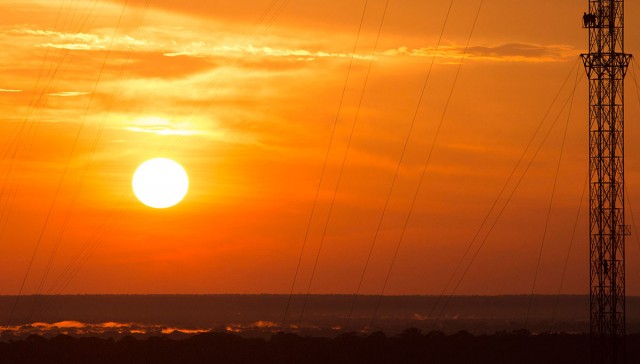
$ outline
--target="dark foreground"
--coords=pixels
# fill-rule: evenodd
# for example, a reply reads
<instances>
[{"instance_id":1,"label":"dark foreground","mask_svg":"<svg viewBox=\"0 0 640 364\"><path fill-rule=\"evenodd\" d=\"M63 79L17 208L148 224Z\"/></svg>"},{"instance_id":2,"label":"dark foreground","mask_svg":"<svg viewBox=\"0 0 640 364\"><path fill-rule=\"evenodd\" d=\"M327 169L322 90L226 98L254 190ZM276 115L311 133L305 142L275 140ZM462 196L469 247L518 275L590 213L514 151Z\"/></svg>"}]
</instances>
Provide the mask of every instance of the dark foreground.
<instances>
[{"instance_id":1,"label":"dark foreground","mask_svg":"<svg viewBox=\"0 0 640 364\"><path fill-rule=\"evenodd\" d=\"M119 340L61 335L48 339L33 334L25 340L0 343L0 363L63 363L67 364L134 363L183 363L187 364L208 363L420 363L472 363L476 364L489 363L536 363L589 363L589 336L584 334L548 334L530 335L527 331L503 332L492 335L474 336L465 331L447 336L440 332L422 333L416 329L408 329L398 336L388 337L381 333L365 335L346 334L333 338L303 337L292 334L279 333L269 339L247 338L225 333L205 333L178 340L160 336L139 340L129 336ZM638 362L640 358L640 334L627 336L627 362Z\"/></svg>"}]
</instances>

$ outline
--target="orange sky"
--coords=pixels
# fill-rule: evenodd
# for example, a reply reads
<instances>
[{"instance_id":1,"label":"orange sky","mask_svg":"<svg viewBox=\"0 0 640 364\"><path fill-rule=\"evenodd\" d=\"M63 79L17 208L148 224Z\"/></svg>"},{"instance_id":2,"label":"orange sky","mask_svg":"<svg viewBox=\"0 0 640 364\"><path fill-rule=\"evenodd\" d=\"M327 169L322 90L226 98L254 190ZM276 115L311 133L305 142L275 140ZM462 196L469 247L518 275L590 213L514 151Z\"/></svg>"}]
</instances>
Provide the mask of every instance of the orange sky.
<instances>
[{"instance_id":1,"label":"orange sky","mask_svg":"<svg viewBox=\"0 0 640 364\"><path fill-rule=\"evenodd\" d=\"M355 293L390 188L447 9L449 1L391 0L376 51L372 54L385 0L370 0L356 51L352 53L364 1L274 0L199 1L149 0L109 1L4 0L0 5L0 146L0 275L0 294L17 294L35 251L22 293L289 293L352 56L353 63L294 292L306 292L356 114L357 120L311 288L311 293ZM485 1L445 118L443 112L479 1L459 0L454 5L415 124L363 282L361 293L379 294L440 119L443 123L387 286L387 294L440 294L451 277L457 294L530 294L567 119L568 129L535 292L557 293L586 176L587 161L586 78L577 59L586 46L586 33L580 26L586 1ZM557 123L463 279L453 272L567 75L569 80L542 127L543 135L557 118ZM131 193L131 177L137 165L152 157L170 157L182 164L190 175L191 189L182 204L158 211L140 204ZM640 210L639 98L632 78L627 79L627 188L631 207ZM562 293L588 293L587 216L583 205ZM627 292L640 295L640 251L636 233L628 239ZM627 2L627 52L639 53L640 5ZM461 266L465 269L498 214L494 210ZM577 75L579 79L570 117L562 104L569 99ZM529 163L542 138L537 136L522 165ZM371 70L359 112L359 100L371 60ZM499 208L516 183L512 181L498 204Z\"/></svg>"}]
</instances>

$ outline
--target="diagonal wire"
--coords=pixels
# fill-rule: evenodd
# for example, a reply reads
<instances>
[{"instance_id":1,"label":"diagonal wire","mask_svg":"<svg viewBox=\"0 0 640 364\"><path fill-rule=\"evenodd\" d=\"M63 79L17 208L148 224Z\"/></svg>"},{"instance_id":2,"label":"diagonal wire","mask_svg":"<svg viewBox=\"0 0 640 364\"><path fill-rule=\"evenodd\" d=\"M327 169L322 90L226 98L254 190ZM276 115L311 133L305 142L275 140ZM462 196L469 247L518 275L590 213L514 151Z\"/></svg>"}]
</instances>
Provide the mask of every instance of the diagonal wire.
<instances>
[{"instance_id":1,"label":"diagonal wire","mask_svg":"<svg viewBox=\"0 0 640 364\"><path fill-rule=\"evenodd\" d=\"M565 148L567 133L572 111L575 93L575 91L571 96L570 102L561 145L556 168L548 209L546 214L544 227L536 264L535 272L530 293L526 316L525 317L525 328L528 327L535 289L538 277L545 244L548 234L548 229L552 210L555 199L561 164ZM576 73L576 78L575 82L577 85L578 78L580 75L580 69Z\"/></svg>"},{"instance_id":2,"label":"diagonal wire","mask_svg":"<svg viewBox=\"0 0 640 364\"><path fill-rule=\"evenodd\" d=\"M340 169L338 175L338 179L334 190L327 217L325 221L320 243L315 259L302 308L298 321L298 327L299 327L305 312L312 286L318 266L319 260L326 237L327 230L335 204L336 196L340 186L346 162L348 157L353 136L359 117L364 97L378 45L386 16L388 7L390 0L386 0L384 9L377 33L364 81L361 91L355 117L350 131L346 149L343 156Z\"/></svg>"},{"instance_id":3,"label":"diagonal wire","mask_svg":"<svg viewBox=\"0 0 640 364\"><path fill-rule=\"evenodd\" d=\"M311 226L316 210L322 183L324 179L328 163L330 152L333 146L336 128L342 109L348 83L350 79L352 68L364 21L369 0L365 0L363 9L358 28L356 37L350 59L338 106L332 129L328 146L325 155L323 165L315 195L311 211L307 224L300 253L298 259L291 287L282 319L282 327L284 327L290 307L296 283L301 266L302 260L307 244Z\"/></svg>"},{"instance_id":4,"label":"diagonal wire","mask_svg":"<svg viewBox=\"0 0 640 364\"><path fill-rule=\"evenodd\" d=\"M219 95L219 89L238 71L233 69L243 65L247 62L247 58L241 57L230 64L231 69L214 80L210 80L205 88L209 91L202 97L195 101L198 105L188 114L188 120L193 120L202 115L214 102ZM263 12L247 35L250 37L250 43L259 41L264 37L263 33L270 29L282 13L284 9L290 2L290 0L286 0L278 5L275 5L281 0L273 0ZM166 150L174 150L183 141L183 135L179 135L172 144L167 146Z\"/></svg>"},{"instance_id":5,"label":"diagonal wire","mask_svg":"<svg viewBox=\"0 0 640 364\"><path fill-rule=\"evenodd\" d=\"M79 254L66 268L64 272L60 274L57 281L55 281L53 287L49 292L58 292L59 295L77 274L96 248L112 228L112 226L120 217L120 212L124 211L133 201L129 201L128 205L117 210L112 211L113 221L109 224L105 223L102 227L103 233L95 235L93 245L85 245ZM255 33L258 26L280 0L273 0L258 20L256 25L251 33ZM287 0L278 6L275 12L267 22L270 27L277 18L282 10L290 2ZM146 14L146 10L149 4L149 0L147 0L143 14ZM100 132L94 141L93 149L94 151ZM143 23L144 15L140 22ZM63 235L59 235L59 240ZM120 73L124 70L121 68ZM112 100L114 95L112 95Z\"/></svg>"},{"instance_id":6,"label":"diagonal wire","mask_svg":"<svg viewBox=\"0 0 640 364\"><path fill-rule=\"evenodd\" d=\"M30 134L34 123L28 123L31 118L37 115L40 108L44 106L44 102L47 90L52 87L57 73L63 64L66 57L69 53L69 49L64 49L55 69L51 66L47 74L48 82L46 83L38 97L30 107L30 111L28 115L24 120L21 128L19 132L19 136L23 135L25 125L28 124L27 134ZM29 261L27 269L14 303L10 312L7 326L9 325L14 313L21 295L23 291L26 280L31 269L36 255L40 245L40 241L38 241ZM86 26L91 15L95 9L98 1L96 0L86 15L84 22L80 25L79 30L83 29ZM17 192L14 188L13 194L7 208L4 210L8 213L12 208ZM9 174L12 169L14 161L18 152L18 145L12 154ZM19 171L17 184L19 185L23 175L24 167L25 162L22 162L22 167ZM4 220L0 233L3 233L9 218ZM31 151L32 142L27 148L27 153ZM38 120L35 127L36 129L40 123ZM48 214L47 220L50 218ZM75 19L75 10L74 17Z\"/></svg>"},{"instance_id":7,"label":"diagonal wire","mask_svg":"<svg viewBox=\"0 0 640 364\"><path fill-rule=\"evenodd\" d=\"M59 72L64 71L63 65L65 60L69 54L69 49L62 49L56 67L52 63L45 77L46 81L41 92L37 93L37 85L29 105L26 117L22 120L21 125L17 133L15 133L11 142L6 145L2 153L4 159L10 155L10 162L6 173L7 177L13 174L14 166L17 156L21 149L21 144L27 142L32 134L36 132L41 121L29 122L30 120L39 118L41 111L47 100L47 92L53 88L55 83L56 77ZM7 201L3 204L3 208L0 213L0 220L3 220L0 230L0 240L4 235L4 231L6 227L9 215L13 208L18 188L21 184L26 161L20 163L15 184L9 188L5 188L8 177L3 184L0 194L0 202L6 194L8 194ZM96 0L88 11L84 20L80 25L78 31L81 31L87 24L90 16L95 11L98 0ZM30 152L33 144L33 140L25 147L22 148L28 156ZM66 18L62 30L66 30ZM76 8L73 12L75 18ZM47 51L44 58L47 59Z\"/></svg>"},{"instance_id":8,"label":"diagonal wire","mask_svg":"<svg viewBox=\"0 0 640 364\"><path fill-rule=\"evenodd\" d=\"M632 63L635 67L631 67L631 75L635 85L636 91L636 95L638 100L638 104L640 107L640 86L637 79L637 75L635 69L636 68L640 69L640 65L635 60L635 58L632 58ZM632 221L636 234L634 234L636 242L640 248L640 239L638 235L637 225L635 223L635 216L634 216L630 198L628 190L625 190L625 197L627 200Z\"/></svg>"},{"instance_id":9,"label":"diagonal wire","mask_svg":"<svg viewBox=\"0 0 640 364\"><path fill-rule=\"evenodd\" d=\"M498 213L492 224L484 237L481 241L479 245L453 289L450 295L447 297L441 310L440 316L466 276L477 257L487 241L493 230L497 224L509 203L525 177L545 142L559 119L559 115L555 119L545 135L544 135L543 139L527 165L523 173L519 178ZM560 112L567 106L569 99L567 99L563 105ZM579 82L573 86L572 95L575 91Z\"/></svg>"},{"instance_id":10,"label":"diagonal wire","mask_svg":"<svg viewBox=\"0 0 640 364\"><path fill-rule=\"evenodd\" d=\"M639 233L637 228L635 216L633 212L631 201L628 190L624 193L626 194L627 204L628 204L632 222L634 229L636 233L634 234L635 240L639 248L640 248L640 238L638 237Z\"/></svg>"},{"instance_id":11,"label":"diagonal wire","mask_svg":"<svg viewBox=\"0 0 640 364\"><path fill-rule=\"evenodd\" d=\"M559 89L552 100L550 105L547 109L529 141L502 187L489 209L473 237L470 241L445 285L438 297L435 304L430 311L427 317L431 317L439 303L443 298L447 290L452 283L455 277L462 266L463 262L471 251L471 249L488 223L490 217L494 212L498 205L498 203L516 174L517 171L532 146L534 141L540 132L552 109L562 92L579 61L577 58L576 60L568 73Z\"/></svg>"},{"instance_id":12,"label":"diagonal wire","mask_svg":"<svg viewBox=\"0 0 640 364\"><path fill-rule=\"evenodd\" d=\"M102 227L102 234L96 234L92 244L84 245L79 254L65 269L54 283L48 294L55 293L59 295L73 279L78 273L82 267L93 253L100 243L113 227L112 225L120 219L121 212L125 211L133 201L129 201L126 205L111 212L111 222L104 223ZM258 20L251 33L256 37L257 28L262 21L266 18L269 13L280 0L272 0L267 8ZM268 21L268 26L271 26L289 0L285 0L282 4L278 6L275 12ZM138 26L138 30L144 19L144 15L149 5L149 0L147 1L143 15ZM94 151L100 132L94 141L92 149ZM126 60L120 70L121 74L127 62ZM111 100L113 100L113 94Z\"/></svg>"},{"instance_id":13,"label":"diagonal wire","mask_svg":"<svg viewBox=\"0 0 640 364\"><path fill-rule=\"evenodd\" d=\"M580 216L584 202L584 198L586 194L587 189L589 185L589 178L587 177L581 196L580 201L576 215L569 245L565 258L559 286L556 296L553 310L551 324L555 323L556 316L559 299L560 295L562 291L566 275L569 260L575 239L578 224Z\"/></svg>"},{"instance_id":14,"label":"diagonal wire","mask_svg":"<svg viewBox=\"0 0 640 364\"><path fill-rule=\"evenodd\" d=\"M423 167L422 172L407 215L403 224L403 227L399 238L380 293L372 317L370 326L372 326L378 314L381 304L382 298L386 289L402 243L407 229L408 223L412 214L428 168L430 164L431 158L439 137L442 126L444 124L451 100L455 90L464 61L468 52L469 46L477 24L484 2L484 0L480 0L465 46L462 56L457 68L453 82L451 87L440 119Z\"/></svg>"},{"instance_id":15,"label":"diagonal wire","mask_svg":"<svg viewBox=\"0 0 640 364\"><path fill-rule=\"evenodd\" d=\"M109 50L105 56L97 79L94 85L88 105L81 120L79 129L76 133L71 151L68 157L61 177L59 180L53 200L49 207L44 224L40 230L39 236L23 279L17 296L9 316L9 321L7 325L9 325L11 321L20 297L22 294L27 279L38 251L43 239L44 233L50 221L54 207L59 197L64 180L69 170L71 159L77 148L81 133L84 128L88 112L93 102L97 88L100 82L105 67L113 45L118 27L116 27L109 46ZM128 0L125 0L118 22L119 27Z\"/></svg>"},{"instance_id":16,"label":"diagonal wire","mask_svg":"<svg viewBox=\"0 0 640 364\"><path fill-rule=\"evenodd\" d=\"M52 267L54 258L61 244L67 228L74 206L86 177L87 172L95 154L97 147L105 126L107 118L110 113L118 93L124 72L130 61L133 51L132 45L130 46L125 59L121 65L116 78L117 80L114 90L111 94L97 132L95 136L86 160L82 169L80 178L74 191L74 193L68 205L64 220L56 239L54 249L50 256L45 272L42 277L36 293L38 296L44 289L44 285ZM150 0L146 0L143 10L143 14L136 28L134 38L138 37L140 28L146 16L150 2ZM30 314L31 318L36 309L36 305L34 305ZM119 21L116 27L117 30L120 25L120 21L124 12L124 8Z\"/></svg>"},{"instance_id":17,"label":"diagonal wire","mask_svg":"<svg viewBox=\"0 0 640 364\"><path fill-rule=\"evenodd\" d=\"M345 327L348 327L354 311L356 300L360 292L371 257L375 247L382 223L386 214L392 193L395 188L398 175L415 125L419 111L422 105L435 61L440 49L443 37L451 12L455 0L451 0L448 7L435 50L431 59L423 86L415 109L413 115L407 135L404 142L403 148L398 161L393 179L386 198L382 213L378 221L375 233L360 278L356 291L352 299L351 304L347 318Z\"/></svg>"}]
</instances>

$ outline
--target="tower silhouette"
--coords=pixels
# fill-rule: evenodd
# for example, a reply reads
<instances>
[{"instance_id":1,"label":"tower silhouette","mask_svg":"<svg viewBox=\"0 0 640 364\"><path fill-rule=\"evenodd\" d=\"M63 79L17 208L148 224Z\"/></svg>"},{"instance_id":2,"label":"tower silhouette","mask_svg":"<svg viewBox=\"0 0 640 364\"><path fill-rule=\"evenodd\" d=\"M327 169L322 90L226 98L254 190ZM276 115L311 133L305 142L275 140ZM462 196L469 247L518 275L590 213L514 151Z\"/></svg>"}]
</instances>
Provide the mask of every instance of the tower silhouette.
<instances>
[{"instance_id":1,"label":"tower silhouette","mask_svg":"<svg viewBox=\"0 0 640 364\"><path fill-rule=\"evenodd\" d=\"M625 236L629 231L625 224L624 201L624 78L632 56L624 52L624 0L588 0L589 10L583 16L583 24L589 34L589 52L581 55L589 80L589 178L590 198L589 211L590 233L590 322L592 363L625 363Z\"/></svg>"}]
</instances>

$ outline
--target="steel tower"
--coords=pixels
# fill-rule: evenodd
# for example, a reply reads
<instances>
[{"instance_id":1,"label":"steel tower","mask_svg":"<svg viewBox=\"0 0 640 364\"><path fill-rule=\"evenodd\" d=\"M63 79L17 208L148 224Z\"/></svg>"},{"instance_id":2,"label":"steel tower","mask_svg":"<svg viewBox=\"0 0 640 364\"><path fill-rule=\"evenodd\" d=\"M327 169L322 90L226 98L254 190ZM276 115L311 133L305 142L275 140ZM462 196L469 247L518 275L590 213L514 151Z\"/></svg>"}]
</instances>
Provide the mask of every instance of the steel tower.
<instances>
[{"instance_id":1,"label":"steel tower","mask_svg":"<svg viewBox=\"0 0 640 364\"><path fill-rule=\"evenodd\" d=\"M625 363L625 236L627 232L624 209L624 78L632 55L624 53L624 0L588 0L589 10L583 15L583 24L589 34L589 53L582 55L589 82L589 145L590 223L590 322L592 363Z\"/></svg>"}]
</instances>

